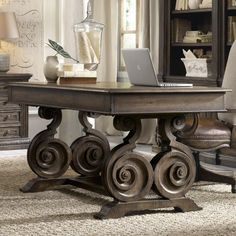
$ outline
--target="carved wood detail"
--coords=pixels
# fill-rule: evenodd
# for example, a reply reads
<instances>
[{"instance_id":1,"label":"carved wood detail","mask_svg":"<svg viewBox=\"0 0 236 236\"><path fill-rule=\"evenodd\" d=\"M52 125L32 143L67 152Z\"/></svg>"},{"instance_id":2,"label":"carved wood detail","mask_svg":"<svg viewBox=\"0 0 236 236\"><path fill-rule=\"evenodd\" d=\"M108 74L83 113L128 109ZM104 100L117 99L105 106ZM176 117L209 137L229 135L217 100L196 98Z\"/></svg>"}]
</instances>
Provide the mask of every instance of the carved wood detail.
<instances>
[{"instance_id":1,"label":"carved wood detail","mask_svg":"<svg viewBox=\"0 0 236 236\"><path fill-rule=\"evenodd\" d=\"M136 147L135 142L140 136L141 128L141 120L132 117L120 116L116 116L113 123L115 128L122 131L130 131L128 135L124 139L123 144L118 145L112 150L112 154L111 158L106 160L102 176L103 183L105 187L112 197L118 200L127 202L141 199L146 196L149 192L153 183L153 172L151 164L142 156L131 151Z\"/></svg>"},{"instance_id":2,"label":"carved wood detail","mask_svg":"<svg viewBox=\"0 0 236 236\"><path fill-rule=\"evenodd\" d=\"M61 109L40 107L38 112L40 117L48 120L52 119L52 121L47 127L47 129L37 134L31 142L27 153L27 157L28 163L33 172L37 174L39 177L46 178L55 178L59 177L65 173L68 168L71 161L71 151L67 144L60 140L54 138L54 136L57 132L56 130L59 126L61 122L62 116Z\"/></svg>"},{"instance_id":3,"label":"carved wood detail","mask_svg":"<svg viewBox=\"0 0 236 236\"><path fill-rule=\"evenodd\" d=\"M165 119L160 119L162 129L160 131L163 140L162 145L162 152L156 155L151 162L154 169L154 190L161 196L165 198L171 199L179 197L183 197L189 190L193 184L195 180L196 174L196 165L195 160L190 149L185 145L176 141L176 138L173 134L176 130L177 127L184 127L182 124L182 118L180 123L176 121L181 119L178 117L165 117ZM187 132L188 133L192 132L190 128ZM193 125L191 129L195 129L195 125Z\"/></svg>"},{"instance_id":4,"label":"carved wood detail","mask_svg":"<svg viewBox=\"0 0 236 236\"><path fill-rule=\"evenodd\" d=\"M74 171L82 175L87 176L96 176L100 173L105 161L110 155L110 147L108 142L106 138L102 133L97 130L93 129L91 124L89 122L87 117L89 113L83 112L79 112L79 121L83 127L83 131L87 134L79 138L74 141L71 146L72 154L72 159L71 166Z\"/></svg>"}]
</instances>

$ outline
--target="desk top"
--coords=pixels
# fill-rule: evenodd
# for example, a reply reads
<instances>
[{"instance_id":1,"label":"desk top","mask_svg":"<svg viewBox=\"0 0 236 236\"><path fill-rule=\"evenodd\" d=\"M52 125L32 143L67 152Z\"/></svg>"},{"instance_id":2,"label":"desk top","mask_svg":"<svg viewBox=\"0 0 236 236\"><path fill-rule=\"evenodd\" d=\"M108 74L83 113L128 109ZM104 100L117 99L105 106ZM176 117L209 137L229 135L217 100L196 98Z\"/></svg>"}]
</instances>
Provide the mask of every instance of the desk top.
<instances>
[{"instance_id":1,"label":"desk top","mask_svg":"<svg viewBox=\"0 0 236 236\"><path fill-rule=\"evenodd\" d=\"M161 87L133 86L128 83L108 83L86 84L68 84L39 83L27 82L25 83L9 83L9 101L14 103L23 104L34 106L40 106L55 107L65 109L69 109L85 111L108 115L125 114L152 114L175 113L202 112L214 112L225 111L224 98L225 93L231 90L217 87Z\"/></svg>"}]
</instances>

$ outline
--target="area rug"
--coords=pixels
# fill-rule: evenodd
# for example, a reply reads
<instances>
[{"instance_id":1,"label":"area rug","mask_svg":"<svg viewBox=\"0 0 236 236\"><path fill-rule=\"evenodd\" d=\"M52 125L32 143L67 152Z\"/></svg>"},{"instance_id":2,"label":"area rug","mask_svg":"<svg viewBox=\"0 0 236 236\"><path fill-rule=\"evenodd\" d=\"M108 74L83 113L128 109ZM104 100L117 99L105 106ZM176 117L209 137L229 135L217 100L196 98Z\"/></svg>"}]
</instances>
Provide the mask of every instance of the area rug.
<instances>
[{"instance_id":1,"label":"area rug","mask_svg":"<svg viewBox=\"0 0 236 236\"><path fill-rule=\"evenodd\" d=\"M0 156L0 235L6 236L23 235L79 235L83 236L88 235L99 235L103 236L108 235L141 235L179 235L183 236L196 235L236 235L236 194L231 194L229 185L221 184L216 184L203 182L195 184L187 196L193 199L199 206L204 207L202 211L183 213L177 213L170 209L166 209L153 211L149 214L133 215L119 219L97 220L93 218L94 213L98 212L103 204L107 203L110 199L81 189L64 187L57 190L34 193L21 193L18 189L34 176L27 164L25 155L10 157ZM74 173L70 170L67 174L71 175Z\"/></svg>"}]
</instances>

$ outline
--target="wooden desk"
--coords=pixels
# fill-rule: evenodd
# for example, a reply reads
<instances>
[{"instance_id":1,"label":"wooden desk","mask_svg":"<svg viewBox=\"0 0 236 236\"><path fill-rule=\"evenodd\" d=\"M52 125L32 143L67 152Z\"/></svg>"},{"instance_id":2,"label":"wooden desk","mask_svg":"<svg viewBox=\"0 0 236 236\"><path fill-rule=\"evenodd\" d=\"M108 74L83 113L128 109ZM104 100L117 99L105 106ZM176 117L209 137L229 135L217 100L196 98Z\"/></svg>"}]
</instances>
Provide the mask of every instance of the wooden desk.
<instances>
[{"instance_id":1,"label":"wooden desk","mask_svg":"<svg viewBox=\"0 0 236 236\"><path fill-rule=\"evenodd\" d=\"M8 104L7 101L8 99L7 84L11 82L27 82L32 75L31 74L11 73L0 73L0 150L8 150L23 149L27 148L29 144L28 131L28 107L23 105L21 106L13 104Z\"/></svg>"},{"instance_id":2,"label":"wooden desk","mask_svg":"<svg viewBox=\"0 0 236 236\"><path fill-rule=\"evenodd\" d=\"M188 211L201 209L192 200L184 197L195 181L196 173L196 163L191 151L188 147L177 141L174 132L191 132L197 124L197 112L225 112L224 101L224 95L229 90L218 88L195 87L191 88L161 88L132 86L124 83L102 83L87 85L67 85L36 83L18 83L9 85L9 100L14 103L35 106L39 106L39 117L53 120L46 130L39 133L32 141L28 150L28 163L32 170L37 174L38 178L31 180L22 190L26 192L41 191L47 189L51 186L69 184L111 196L114 201L102 207L101 211L95 216L99 218L115 218L123 216L132 211L138 211L168 207L173 207L177 210ZM135 152L135 142L141 133L141 122L142 118L160 118L160 132L162 143L162 151L154 157L151 162L139 154ZM60 140L53 138L61 122L62 116L61 109L68 109L79 110L79 119L84 129L86 135L75 140L70 147ZM123 131L130 131L123 143L110 150L109 144L105 136L97 130L93 129L87 118L91 114L114 116L114 128ZM189 113L194 115L194 121L192 126L188 131L184 130L184 116ZM80 176L76 178L61 178L70 165ZM149 193L152 187L159 197L152 199L145 198Z\"/></svg>"}]
</instances>

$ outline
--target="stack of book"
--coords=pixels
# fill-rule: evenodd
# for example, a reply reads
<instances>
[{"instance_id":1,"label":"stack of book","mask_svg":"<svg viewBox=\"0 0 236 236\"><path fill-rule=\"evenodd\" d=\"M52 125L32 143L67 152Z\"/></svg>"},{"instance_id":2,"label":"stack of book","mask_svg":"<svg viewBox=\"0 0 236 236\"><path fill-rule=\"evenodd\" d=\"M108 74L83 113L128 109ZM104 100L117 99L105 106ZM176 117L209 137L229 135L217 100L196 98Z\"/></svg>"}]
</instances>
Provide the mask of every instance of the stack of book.
<instances>
[{"instance_id":1,"label":"stack of book","mask_svg":"<svg viewBox=\"0 0 236 236\"><path fill-rule=\"evenodd\" d=\"M232 41L236 40L236 16L229 16L228 19L228 28L227 26L228 33L227 31L228 41L229 43L234 42Z\"/></svg>"},{"instance_id":2,"label":"stack of book","mask_svg":"<svg viewBox=\"0 0 236 236\"><path fill-rule=\"evenodd\" d=\"M62 84L92 84L96 83L97 77L97 72L95 71L89 71L85 69L84 70L84 65L80 64L63 64L59 70L58 73L59 78L60 76L59 83Z\"/></svg>"},{"instance_id":3,"label":"stack of book","mask_svg":"<svg viewBox=\"0 0 236 236\"><path fill-rule=\"evenodd\" d=\"M228 0L228 5L229 7L236 6L236 0Z\"/></svg>"},{"instance_id":4,"label":"stack of book","mask_svg":"<svg viewBox=\"0 0 236 236\"><path fill-rule=\"evenodd\" d=\"M188 6L188 0L176 0L175 10L185 10L189 9Z\"/></svg>"},{"instance_id":5,"label":"stack of book","mask_svg":"<svg viewBox=\"0 0 236 236\"><path fill-rule=\"evenodd\" d=\"M213 33L209 32L206 34L202 33L204 32L198 31L186 31L185 35L183 39L183 42L186 43L208 43L212 42L212 34Z\"/></svg>"},{"instance_id":6,"label":"stack of book","mask_svg":"<svg viewBox=\"0 0 236 236\"><path fill-rule=\"evenodd\" d=\"M200 3L199 8L212 8L212 0L203 0L201 4Z\"/></svg>"}]
</instances>

